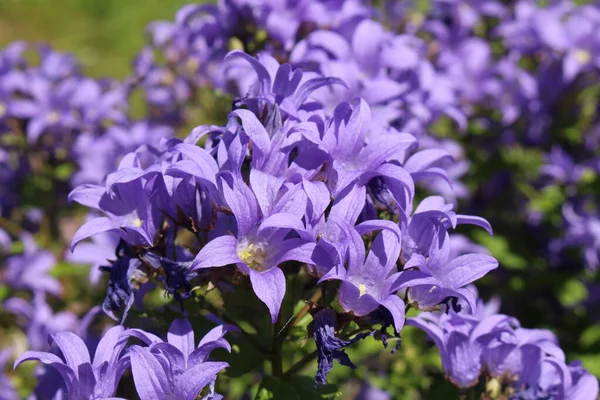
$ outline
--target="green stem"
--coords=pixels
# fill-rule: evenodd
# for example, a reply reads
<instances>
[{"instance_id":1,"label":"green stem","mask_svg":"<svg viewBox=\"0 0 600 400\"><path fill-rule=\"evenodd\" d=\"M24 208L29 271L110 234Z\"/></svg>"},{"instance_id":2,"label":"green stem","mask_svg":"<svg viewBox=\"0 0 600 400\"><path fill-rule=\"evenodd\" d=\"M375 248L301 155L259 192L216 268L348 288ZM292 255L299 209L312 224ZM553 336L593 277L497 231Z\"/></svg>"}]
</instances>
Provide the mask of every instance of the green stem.
<instances>
[{"instance_id":1,"label":"green stem","mask_svg":"<svg viewBox=\"0 0 600 400\"><path fill-rule=\"evenodd\" d=\"M308 364L316 359L318 355L318 350L316 350L306 355L300 360L289 368L283 375L283 379L288 379L295 375L307 366Z\"/></svg>"},{"instance_id":2,"label":"green stem","mask_svg":"<svg viewBox=\"0 0 600 400\"><path fill-rule=\"evenodd\" d=\"M305 305L293 318L293 319L280 330L278 331L277 336L281 336L284 338L286 338L290 330L296 325L300 322L300 321L308 312L312 303L316 303L321 297L322 293L320 289L318 289L309 300L307 300Z\"/></svg>"},{"instance_id":3,"label":"green stem","mask_svg":"<svg viewBox=\"0 0 600 400\"><path fill-rule=\"evenodd\" d=\"M273 344L271 352L271 358L272 374L274 377L281 378L283 375L283 369L282 350L283 340L279 339L283 336L279 336L274 338Z\"/></svg>"}]
</instances>

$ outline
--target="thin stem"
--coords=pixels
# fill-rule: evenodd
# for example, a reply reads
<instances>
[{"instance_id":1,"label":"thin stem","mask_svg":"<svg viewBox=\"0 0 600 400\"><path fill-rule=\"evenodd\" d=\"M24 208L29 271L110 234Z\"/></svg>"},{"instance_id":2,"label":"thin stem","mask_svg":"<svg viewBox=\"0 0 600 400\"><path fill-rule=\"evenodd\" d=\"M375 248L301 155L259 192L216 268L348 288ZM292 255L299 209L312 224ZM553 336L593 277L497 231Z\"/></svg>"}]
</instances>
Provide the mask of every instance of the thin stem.
<instances>
[{"instance_id":1,"label":"thin stem","mask_svg":"<svg viewBox=\"0 0 600 400\"><path fill-rule=\"evenodd\" d=\"M279 337L274 337L271 353L271 357L272 375L275 377L279 378L283 376L283 368L282 351L283 341L281 336Z\"/></svg>"},{"instance_id":2,"label":"thin stem","mask_svg":"<svg viewBox=\"0 0 600 400\"><path fill-rule=\"evenodd\" d=\"M300 321L308 312L312 303L316 303L320 299L322 295L322 291L318 288L317 291L312 295L310 299L305 302L305 306L294 316L292 320L281 329L277 334L277 336L281 336L284 338L286 338L290 330L296 325L300 322Z\"/></svg>"},{"instance_id":3,"label":"thin stem","mask_svg":"<svg viewBox=\"0 0 600 400\"><path fill-rule=\"evenodd\" d=\"M283 379L287 379L301 371L303 369L318 356L318 350L316 350L306 355L300 360L289 368L283 375Z\"/></svg>"}]
</instances>

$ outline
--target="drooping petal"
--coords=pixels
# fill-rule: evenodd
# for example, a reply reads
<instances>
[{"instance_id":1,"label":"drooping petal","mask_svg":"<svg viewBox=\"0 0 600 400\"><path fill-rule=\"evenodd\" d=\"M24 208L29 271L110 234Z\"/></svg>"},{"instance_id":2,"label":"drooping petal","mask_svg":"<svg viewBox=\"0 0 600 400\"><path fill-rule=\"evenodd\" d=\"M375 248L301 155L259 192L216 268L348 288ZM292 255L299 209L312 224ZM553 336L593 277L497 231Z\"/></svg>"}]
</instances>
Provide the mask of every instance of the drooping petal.
<instances>
[{"instance_id":1,"label":"drooping petal","mask_svg":"<svg viewBox=\"0 0 600 400\"><path fill-rule=\"evenodd\" d=\"M404 325L405 319L405 304L403 300L399 297L395 295L391 295L381 301L380 300L380 304L386 308L392 315L394 322L394 327L397 332L401 332L400 331Z\"/></svg>"},{"instance_id":2,"label":"drooping petal","mask_svg":"<svg viewBox=\"0 0 600 400\"><path fill-rule=\"evenodd\" d=\"M491 235L493 235L493 231L490 223L485 219L481 217L466 215L457 214L456 216L457 220L457 224L465 224L476 225L484 229Z\"/></svg>"},{"instance_id":3,"label":"drooping petal","mask_svg":"<svg viewBox=\"0 0 600 400\"><path fill-rule=\"evenodd\" d=\"M254 292L261 301L267 305L271 315L272 324L277 321L280 309L286 290L286 282L285 277L281 269L274 267L267 271L261 273L250 269L250 278Z\"/></svg>"},{"instance_id":4,"label":"drooping petal","mask_svg":"<svg viewBox=\"0 0 600 400\"><path fill-rule=\"evenodd\" d=\"M119 226L113 222L110 218L106 217L99 217L91 220L85 223L78 229L73 238L71 244L71 251L73 251L76 245L81 241L94 235L99 233L111 231L118 232L119 230Z\"/></svg>"},{"instance_id":5,"label":"drooping petal","mask_svg":"<svg viewBox=\"0 0 600 400\"><path fill-rule=\"evenodd\" d=\"M99 209L99 204L102 197L106 192L105 187L98 185L80 185L71 191L68 196L68 201L71 202L75 201L85 206L92 208Z\"/></svg>"},{"instance_id":6,"label":"drooping petal","mask_svg":"<svg viewBox=\"0 0 600 400\"><path fill-rule=\"evenodd\" d=\"M68 366L57 356L51 353L34 351L26 351L14 362L14 368L15 368L24 362L33 360L38 361L55 369L62 377L66 385L68 393L69 392L74 389L77 379L75 372Z\"/></svg>"}]
</instances>

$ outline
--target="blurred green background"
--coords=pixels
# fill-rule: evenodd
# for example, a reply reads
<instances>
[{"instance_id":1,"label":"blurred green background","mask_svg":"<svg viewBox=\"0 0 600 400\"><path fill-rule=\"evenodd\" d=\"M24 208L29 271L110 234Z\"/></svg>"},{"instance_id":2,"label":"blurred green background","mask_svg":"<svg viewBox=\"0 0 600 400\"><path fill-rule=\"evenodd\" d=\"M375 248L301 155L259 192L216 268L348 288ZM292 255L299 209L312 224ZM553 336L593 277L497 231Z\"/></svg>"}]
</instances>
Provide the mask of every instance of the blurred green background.
<instances>
[{"instance_id":1,"label":"blurred green background","mask_svg":"<svg viewBox=\"0 0 600 400\"><path fill-rule=\"evenodd\" d=\"M0 0L0 48L16 40L24 40L50 43L56 50L72 52L83 64L87 73L95 77L104 77L123 78L128 74L133 56L140 50L144 42L145 28L148 23L155 20L172 20L176 11L183 5L191 2L182 0Z\"/></svg>"}]
</instances>

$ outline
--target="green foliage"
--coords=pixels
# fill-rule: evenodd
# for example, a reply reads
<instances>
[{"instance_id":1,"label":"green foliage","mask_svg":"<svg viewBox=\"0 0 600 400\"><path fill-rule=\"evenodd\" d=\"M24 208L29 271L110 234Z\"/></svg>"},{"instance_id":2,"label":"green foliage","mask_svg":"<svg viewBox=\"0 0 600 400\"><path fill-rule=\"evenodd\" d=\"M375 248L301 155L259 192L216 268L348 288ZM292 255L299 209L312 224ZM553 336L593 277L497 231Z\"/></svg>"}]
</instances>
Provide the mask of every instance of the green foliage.
<instances>
[{"instance_id":1,"label":"green foliage","mask_svg":"<svg viewBox=\"0 0 600 400\"><path fill-rule=\"evenodd\" d=\"M262 384L254 398L256 400L310 400L333 399L340 398L342 393L337 386L332 384L320 385L315 388L313 379L305 376L296 376L287 380L283 380L269 376L265 376Z\"/></svg>"},{"instance_id":2,"label":"green foliage","mask_svg":"<svg viewBox=\"0 0 600 400\"><path fill-rule=\"evenodd\" d=\"M497 234L490 236L485 232L481 231L474 232L475 240L481 244L489 250L492 256L494 256L499 262L502 267L519 270L527 268L527 260L519 255L511 251L511 247L507 238L501 235Z\"/></svg>"}]
</instances>

